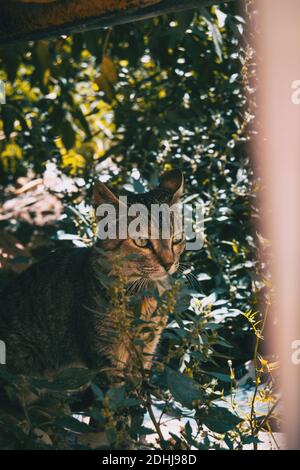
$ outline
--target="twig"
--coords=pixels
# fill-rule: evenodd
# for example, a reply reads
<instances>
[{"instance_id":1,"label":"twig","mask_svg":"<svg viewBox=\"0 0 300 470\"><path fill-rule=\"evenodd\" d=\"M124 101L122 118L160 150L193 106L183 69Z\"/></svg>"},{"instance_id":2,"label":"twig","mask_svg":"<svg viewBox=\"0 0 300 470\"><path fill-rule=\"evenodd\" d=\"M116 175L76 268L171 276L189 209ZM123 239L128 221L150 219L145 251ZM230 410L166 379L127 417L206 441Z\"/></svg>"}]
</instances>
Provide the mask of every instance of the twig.
<instances>
[{"instance_id":1,"label":"twig","mask_svg":"<svg viewBox=\"0 0 300 470\"><path fill-rule=\"evenodd\" d=\"M262 429L265 424L269 419L274 411L278 405L280 401L280 398L278 398L276 402L273 405L265 417L260 424L257 429L257 433L258 432Z\"/></svg>"},{"instance_id":2,"label":"twig","mask_svg":"<svg viewBox=\"0 0 300 470\"><path fill-rule=\"evenodd\" d=\"M150 417L153 424L161 442L162 442L165 440L162 433L159 425L157 421L153 412L152 407L151 399L149 396L149 398L145 405Z\"/></svg>"},{"instance_id":3,"label":"twig","mask_svg":"<svg viewBox=\"0 0 300 470\"><path fill-rule=\"evenodd\" d=\"M256 341L255 345L253 363L254 361L255 375L255 389L251 403L250 420L251 434L253 438L257 435L258 430L256 428L256 423L255 402L258 390L259 382L260 377L258 371L257 357L260 340L262 337L263 332L265 327L268 314L269 304L268 302L260 333L256 335ZM253 444L253 449L257 451L257 444L254 438Z\"/></svg>"}]
</instances>

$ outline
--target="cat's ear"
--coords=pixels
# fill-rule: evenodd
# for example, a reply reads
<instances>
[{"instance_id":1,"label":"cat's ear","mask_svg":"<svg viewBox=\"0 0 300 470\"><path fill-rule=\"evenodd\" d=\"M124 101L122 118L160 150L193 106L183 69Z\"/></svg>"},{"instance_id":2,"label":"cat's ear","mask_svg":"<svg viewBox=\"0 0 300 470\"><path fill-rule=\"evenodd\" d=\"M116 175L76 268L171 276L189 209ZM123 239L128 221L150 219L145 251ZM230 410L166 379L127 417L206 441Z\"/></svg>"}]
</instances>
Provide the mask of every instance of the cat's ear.
<instances>
[{"instance_id":1,"label":"cat's ear","mask_svg":"<svg viewBox=\"0 0 300 470\"><path fill-rule=\"evenodd\" d=\"M184 180L183 175L181 171L177 169L174 169L163 174L160 179L160 183L159 187L171 193L172 195L171 203L175 203L179 200L182 195L184 187Z\"/></svg>"},{"instance_id":2,"label":"cat's ear","mask_svg":"<svg viewBox=\"0 0 300 470\"><path fill-rule=\"evenodd\" d=\"M93 188L93 202L96 207L97 207L102 204L110 204L117 205L119 204L119 200L117 196L103 183L99 181L96 181Z\"/></svg>"}]
</instances>

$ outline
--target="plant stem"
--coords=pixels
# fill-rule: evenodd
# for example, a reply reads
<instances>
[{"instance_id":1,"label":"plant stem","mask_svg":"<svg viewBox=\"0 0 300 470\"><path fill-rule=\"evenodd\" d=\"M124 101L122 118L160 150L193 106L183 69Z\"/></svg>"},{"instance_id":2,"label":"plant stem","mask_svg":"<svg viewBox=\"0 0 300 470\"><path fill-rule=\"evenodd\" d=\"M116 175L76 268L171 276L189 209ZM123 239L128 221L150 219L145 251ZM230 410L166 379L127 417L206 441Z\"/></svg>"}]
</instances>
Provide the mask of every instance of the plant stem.
<instances>
[{"instance_id":1,"label":"plant stem","mask_svg":"<svg viewBox=\"0 0 300 470\"><path fill-rule=\"evenodd\" d=\"M152 422L158 435L161 442L162 442L165 440L162 433L159 425L155 417L152 407L151 399L149 396L149 399L146 404L146 408L148 412Z\"/></svg>"},{"instance_id":2,"label":"plant stem","mask_svg":"<svg viewBox=\"0 0 300 470\"><path fill-rule=\"evenodd\" d=\"M256 339L254 353L253 361L255 370L255 388L253 396L251 403L250 422L251 432L252 437L255 438L260 428L256 429L256 424L255 402L258 390L259 384L260 375L258 369L258 358L257 358L260 341L265 327L268 314L269 307L269 303L267 303L266 311L264 317L262 326L259 333L256 335ZM257 451L257 443L254 439L253 445L253 449Z\"/></svg>"}]
</instances>

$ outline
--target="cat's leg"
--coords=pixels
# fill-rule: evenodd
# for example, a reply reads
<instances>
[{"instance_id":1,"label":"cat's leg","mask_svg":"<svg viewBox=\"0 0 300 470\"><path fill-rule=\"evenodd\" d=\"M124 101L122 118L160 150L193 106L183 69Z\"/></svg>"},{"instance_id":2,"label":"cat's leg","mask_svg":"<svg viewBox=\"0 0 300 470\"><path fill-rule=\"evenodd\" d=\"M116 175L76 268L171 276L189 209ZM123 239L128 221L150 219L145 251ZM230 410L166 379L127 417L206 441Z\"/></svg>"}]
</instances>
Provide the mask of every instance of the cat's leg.
<instances>
[{"instance_id":1,"label":"cat's leg","mask_svg":"<svg viewBox=\"0 0 300 470\"><path fill-rule=\"evenodd\" d=\"M143 342L143 367L145 371L150 371L151 367L152 367L153 357L161 337L161 335L167 323L167 317L162 317L159 313L157 309L157 300L152 297L145 297L142 304L141 309L141 318L146 321L147 321L151 331L146 333L139 332L140 338Z\"/></svg>"}]
</instances>

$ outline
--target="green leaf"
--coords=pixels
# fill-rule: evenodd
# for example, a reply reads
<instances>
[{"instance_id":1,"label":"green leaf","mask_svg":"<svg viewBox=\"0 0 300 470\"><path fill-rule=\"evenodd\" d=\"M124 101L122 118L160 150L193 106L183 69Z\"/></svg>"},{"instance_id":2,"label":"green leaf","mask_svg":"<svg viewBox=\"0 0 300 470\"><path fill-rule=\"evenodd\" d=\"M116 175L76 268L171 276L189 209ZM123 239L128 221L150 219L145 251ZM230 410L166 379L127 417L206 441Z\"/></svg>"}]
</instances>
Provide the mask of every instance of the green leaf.
<instances>
[{"instance_id":1,"label":"green leaf","mask_svg":"<svg viewBox=\"0 0 300 470\"><path fill-rule=\"evenodd\" d=\"M60 391L69 390L76 390L88 384L93 377L93 373L87 369L81 368L70 368L63 371L51 381L43 379L35 378L31 378L30 380L32 384L38 387L46 388L50 390Z\"/></svg>"},{"instance_id":2,"label":"green leaf","mask_svg":"<svg viewBox=\"0 0 300 470\"><path fill-rule=\"evenodd\" d=\"M64 121L61 126L61 130L62 138L63 143L67 150L71 149L74 146L75 142L75 132L70 122L68 121Z\"/></svg>"},{"instance_id":3,"label":"green leaf","mask_svg":"<svg viewBox=\"0 0 300 470\"><path fill-rule=\"evenodd\" d=\"M244 421L236 415L231 412L226 408L222 407L213 406L209 408L209 409L202 413L199 413L198 416L203 424L208 427L212 431L218 433L223 434L235 428L238 424Z\"/></svg>"},{"instance_id":4,"label":"green leaf","mask_svg":"<svg viewBox=\"0 0 300 470\"><path fill-rule=\"evenodd\" d=\"M75 115L84 131L87 137L91 137L91 133L90 129L89 124L81 109L78 107L76 110Z\"/></svg>"},{"instance_id":5,"label":"green leaf","mask_svg":"<svg viewBox=\"0 0 300 470\"><path fill-rule=\"evenodd\" d=\"M53 382L53 386L57 388L62 390L67 389L77 389L83 386L88 384L93 374L88 369L82 368L68 368L61 372Z\"/></svg>"},{"instance_id":6,"label":"green leaf","mask_svg":"<svg viewBox=\"0 0 300 470\"><path fill-rule=\"evenodd\" d=\"M222 381L222 382L229 383L231 382L229 375L224 374L216 372L210 372L204 371L205 374L209 376L211 376L218 379Z\"/></svg>"},{"instance_id":7,"label":"green leaf","mask_svg":"<svg viewBox=\"0 0 300 470\"><path fill-rule=\"evenodd\" d=\"M194 408L193 401L203 400L203 392L199 389L199 385L191 379L184 375L169 368L167 368L167 383L172 394L175 400L179 402L183 405L189 408Z\"/></svg>"},{"instance_id":8,"label":"green leaf","mask_svg":"<svg viewBox=\"0 0 300 470\"><path fill-rule=\"evenodd\" d=\"M81 422L71 416L67 416L58 420L57 423L58 426L69 429L71 431L81 433L91 432L93 429L92 427L83 422Z\"/></svg>"},{"instance_id":9,"label":"green leaf","mask_svg":"<svg viewBox=\"0 0 300 470\"><path fill-rule=\"evenodd\" d=\"M104 396L104 395L101 389L95 384L91 384L91 387L93 392L96 397L96 400L101 401L103 400Z\"/></svg>"},{"instance_id":10,"label":"green leaf","mask_svg":"<svg viewBox=\"0 0 300 470\"><path fill-rule=\"evenodd\" d=\"M111 408L118 408L124 406L125 398L125 389L122 387L114 387L116 388L111 388L107 393L107 395L110 399L110 404Z\"/></svg>"},{"instance_id":11,"label":"green leaf","mask_svg":"<svg viewBox=\"0 0 300 470\"><path fill-rule=\"evenodd\" d=\"M10 384L15 385L19 384L21 380L20 376L17 375L8 370L5 366L0 366L0 379L1 379L5 382Z\"/></svg>"},{"instance_id":12,"label":"green leaf","mask_svg":"<svg viewBox=\"0 0 300 470\"><path fill-rule=\"evenodd\" d=\"M156 431L150 428L143 426L142 425L139 429L139 434L142 435L150 435L155 433Z\"/></svg>"},{"instance_id":13,"label":"green leaf","mask_svg":"<svg viewBox=\"0 0 300 470\"><path fill-rule=\"evenodd\" d=\"M244 445L249 445L254 443L258 444L263 442L258 437L252 436L242 436L241 441Z\"/></svg>"},{"instance_id":14,"label":"green leaf","mask_svg":"<svg viewBox=\"0 0 300 470\"><path fill-rule=\"evenodd\" d=\"M8 104L3 104L1 110L2 117L3 121L3 127L5 135L7 139L9 138L14 129L14 125L16 118L16 112L14 108L14 107Z\"/></svg>"}]
</instances>

